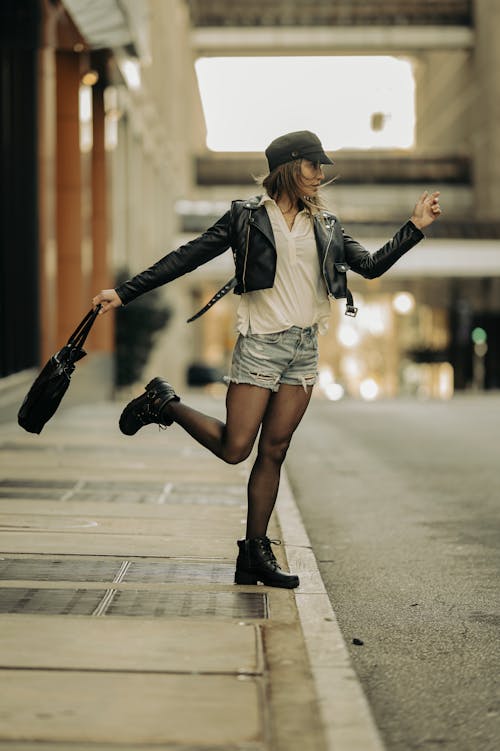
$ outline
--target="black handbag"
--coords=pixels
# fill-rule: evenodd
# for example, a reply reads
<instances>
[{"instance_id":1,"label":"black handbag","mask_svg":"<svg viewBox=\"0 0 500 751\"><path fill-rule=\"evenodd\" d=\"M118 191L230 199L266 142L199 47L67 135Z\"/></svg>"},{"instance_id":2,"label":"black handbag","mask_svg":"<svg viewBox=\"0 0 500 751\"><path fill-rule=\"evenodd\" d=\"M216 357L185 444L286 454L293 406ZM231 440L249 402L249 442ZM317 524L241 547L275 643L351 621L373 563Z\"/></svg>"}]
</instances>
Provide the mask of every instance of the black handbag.
<instances>
[{"instance_id":1,"label":"black handbag","mask_svg":"<svg viewBox=\"0 0 500 751\"><path fill-rule=\"evenodd\" d=\"M53 416L69 386L72 373L75 369L75 363L86 355L83 345L95 321L101 307L100 305L88 312L68 340L67 344L50 358L35 380L24 400L18 412L18 424L28 432L40 434L46 422Z\"/></svg>"}]
</instances>

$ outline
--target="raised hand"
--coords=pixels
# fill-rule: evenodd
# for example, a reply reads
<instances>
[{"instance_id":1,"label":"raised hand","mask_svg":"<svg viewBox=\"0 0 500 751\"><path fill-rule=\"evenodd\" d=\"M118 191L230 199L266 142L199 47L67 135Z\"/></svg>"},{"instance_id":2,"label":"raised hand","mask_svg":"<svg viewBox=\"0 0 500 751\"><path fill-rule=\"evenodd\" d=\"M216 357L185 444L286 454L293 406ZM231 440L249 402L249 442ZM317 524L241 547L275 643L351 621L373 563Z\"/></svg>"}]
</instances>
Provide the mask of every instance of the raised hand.
<instances>
[{"instance_id":1,"label":"raised hand","mask_svg":"<svg viewBox=\"0 0 500 751\"><path fill-rule=\"evenodd\" d=\"M411 218L411 220L417 228L422 229L430 225L440 216L442 212L439 202L440 191L436 191L430 194L425 190L418 200L414 208Z\"/></svg>"}]
</instances>

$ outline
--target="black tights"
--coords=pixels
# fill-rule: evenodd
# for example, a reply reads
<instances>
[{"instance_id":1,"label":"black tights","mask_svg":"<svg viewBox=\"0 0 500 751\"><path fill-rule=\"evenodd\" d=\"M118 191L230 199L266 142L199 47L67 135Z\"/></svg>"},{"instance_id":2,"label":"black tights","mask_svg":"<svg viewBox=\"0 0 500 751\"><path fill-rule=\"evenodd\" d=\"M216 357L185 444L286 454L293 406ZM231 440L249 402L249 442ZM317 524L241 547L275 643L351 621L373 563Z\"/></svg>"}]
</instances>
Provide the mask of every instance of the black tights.
<instances>
[{"instance_id":1,"label":"black tights","mask_svg":"<svg viewBox=\"0 0 500 751\"><path fill-rule=\"evenodd\" d=\"M226 423L206 415L180 402L170 402L164 408L163 415L172 418L198 442L227 463L238 464L250 455L258 433L261 428L257 455L248 481L248 505L246 538L265 536L278 491L281 468L293 433L301 421L311 397L312 387L281 385L278 392L252 385L230 383L226 400Z\"/></svg>"}]
</instances>

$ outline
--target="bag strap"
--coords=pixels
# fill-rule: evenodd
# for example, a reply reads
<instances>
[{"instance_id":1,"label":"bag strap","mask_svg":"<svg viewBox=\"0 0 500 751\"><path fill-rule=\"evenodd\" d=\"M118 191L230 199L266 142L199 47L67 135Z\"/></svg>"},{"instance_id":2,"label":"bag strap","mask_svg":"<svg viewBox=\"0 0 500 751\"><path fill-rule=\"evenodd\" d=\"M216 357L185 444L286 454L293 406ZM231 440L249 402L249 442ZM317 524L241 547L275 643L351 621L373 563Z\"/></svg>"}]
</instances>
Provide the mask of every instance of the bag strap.
<instances>
[{"instance_id":1,"label":"bag strap","mask_svg":"<svg viewBox=\"0 0 500 751\"><path fill-rule=\"evenodd\" d=\"M100 304L94 309L89 310L77 327L68 340L67 345L73 347L80 349L82 348L102 306Z\"/></svg>"}]
</instances>

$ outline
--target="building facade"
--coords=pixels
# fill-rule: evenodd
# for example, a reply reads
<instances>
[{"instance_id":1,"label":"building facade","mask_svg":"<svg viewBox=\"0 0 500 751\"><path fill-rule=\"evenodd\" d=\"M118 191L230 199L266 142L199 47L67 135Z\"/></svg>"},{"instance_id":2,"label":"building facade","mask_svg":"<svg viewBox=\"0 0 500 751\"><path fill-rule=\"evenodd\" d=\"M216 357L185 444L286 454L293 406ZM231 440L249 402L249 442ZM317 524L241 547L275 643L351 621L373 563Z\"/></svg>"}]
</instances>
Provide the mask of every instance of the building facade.
<instances>
[{"instance_id":1,"label":"building facade","mask_svg":"<svg viewBox=\"0 0 500 751\"><path fill-rule=\"evenodd\" d=\"M3 402L10 416L42 363L63 344L91 304L92 296L101 289L114 286L117 272L135 274L172 246L176 232L175 200L187 192L190 179L190 103L185 91L196 91L189 39L189 16L183 0L137 2L108 0L94 4L77 0L5 0L0 9L2 86L1 95L2 195L0 301L0 382ZM113 390L114 316L106 316L98 321L88 341L87 354L67 398L109 398ZM176 348L175 317L163 345ZM169 307L179 308L175 290ZM184 372L181 355L178 372Z\"/></svg>"}]
</instances>

